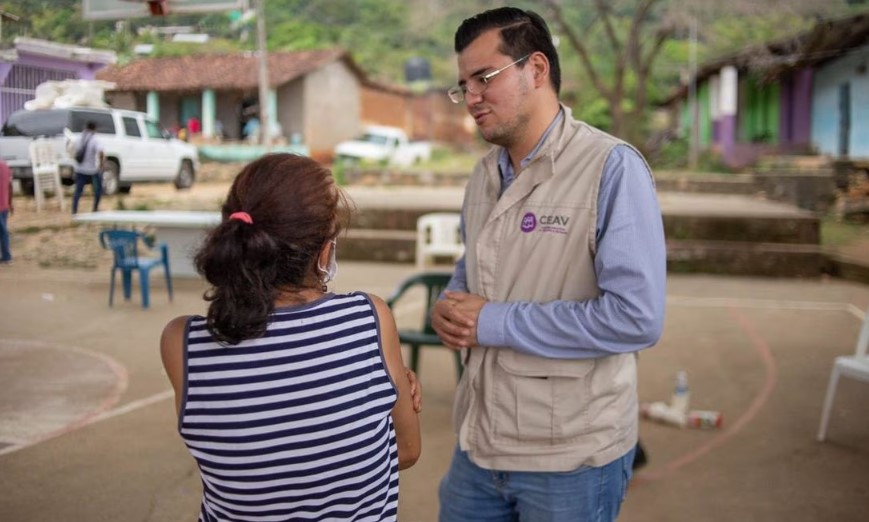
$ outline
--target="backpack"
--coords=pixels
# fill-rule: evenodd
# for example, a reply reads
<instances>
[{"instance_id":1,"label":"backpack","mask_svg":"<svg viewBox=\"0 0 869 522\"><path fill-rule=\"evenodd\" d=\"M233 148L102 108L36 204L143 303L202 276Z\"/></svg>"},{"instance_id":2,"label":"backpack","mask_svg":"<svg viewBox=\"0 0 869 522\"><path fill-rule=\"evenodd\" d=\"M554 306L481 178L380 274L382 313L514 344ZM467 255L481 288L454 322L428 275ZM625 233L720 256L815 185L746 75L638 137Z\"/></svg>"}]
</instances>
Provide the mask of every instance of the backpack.
<instances>
[{"instance_id":1,"label":"backpack","mask_svg":"<svg viewBox=\"0 0 869 522\"><path fill-rule=\"evenodd\" d=\"M85 155L87 149L88 139L85 139L80 146L76 149L74 157L76 163L80 164L84 161Z\"/></svg>"}]
</instances>

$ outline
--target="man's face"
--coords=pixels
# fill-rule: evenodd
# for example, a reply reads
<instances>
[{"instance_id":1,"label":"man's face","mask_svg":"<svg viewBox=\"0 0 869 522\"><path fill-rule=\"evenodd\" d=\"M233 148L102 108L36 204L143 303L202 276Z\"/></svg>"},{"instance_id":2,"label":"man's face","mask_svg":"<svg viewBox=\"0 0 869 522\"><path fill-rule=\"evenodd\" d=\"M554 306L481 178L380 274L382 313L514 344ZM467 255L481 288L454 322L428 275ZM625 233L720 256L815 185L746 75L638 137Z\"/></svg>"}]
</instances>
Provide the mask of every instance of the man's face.
<instances>
[{"instance_id":1,"label":"man's face","mask_svg":"<svg viewBox=\"0 0 869 522\"><path fill-rule=\"evenodd\" d=\"M523 63L506 69L491 80L482 94L465 93L465 102L469 113L474 119L478 129L485 140L496 145L507 147L520 140L529 120L526 103L530 88L527 70L522 67ZM496 28L482 34L458 55L459 83L467 82L469 78L480 76L510 64L515 59L499 52L500 34Z\"/></svg>"}]
</instances>

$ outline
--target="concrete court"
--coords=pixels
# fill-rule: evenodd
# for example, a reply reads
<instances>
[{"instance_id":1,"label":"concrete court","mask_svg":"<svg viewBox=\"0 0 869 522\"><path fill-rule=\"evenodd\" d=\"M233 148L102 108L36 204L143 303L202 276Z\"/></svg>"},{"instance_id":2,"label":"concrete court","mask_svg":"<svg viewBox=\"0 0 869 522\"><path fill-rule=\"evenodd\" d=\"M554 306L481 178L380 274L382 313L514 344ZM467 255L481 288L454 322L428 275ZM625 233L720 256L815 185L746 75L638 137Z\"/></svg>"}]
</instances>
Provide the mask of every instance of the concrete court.
<instances>
[{"instance_id":1,"label":"concrete court","mask_svg":"<svg viewBox=\"0 0 869 522\"><path fill-rule=\"evenodd\" d=\"M835 280L784 280L672 275L669 280L667 321L662 342L640 356L640 400L667 400L676 370L687 369L694 408L721 410L725 428L711 431L682 430L641 420L641 434L651 461L632 483L620 521L864 520L869 506L869 418L866 414L867 385L843 379L835 405L828 443L815 442L823 395L834 356L852 353L863 310L869 305L869 287ZM152 309L143 311L135 294L132 302L107 307L108 273L73 270L42 270L23 262L0 268L0 520L6 522L81 521L123 521L175 522L195 520L200 491L196 468L177 435L168 383L162 374L157 345L162 326L175 315L204 312L201 281L178 279L175 301L170 304L158 283L152 290ZM424 385L423 456L417 465L401 476L400 521L429 522L437 519L437 483L447 467L454 442L449 418L455 378L451 355L442 349L426 348L420 374ZM384 296L414 268L410 265L339 263L340 267L334 290L362 289ZM400 324L410 324L422 305L412 301L395 312Z\"/></svg>"}]
</instances>

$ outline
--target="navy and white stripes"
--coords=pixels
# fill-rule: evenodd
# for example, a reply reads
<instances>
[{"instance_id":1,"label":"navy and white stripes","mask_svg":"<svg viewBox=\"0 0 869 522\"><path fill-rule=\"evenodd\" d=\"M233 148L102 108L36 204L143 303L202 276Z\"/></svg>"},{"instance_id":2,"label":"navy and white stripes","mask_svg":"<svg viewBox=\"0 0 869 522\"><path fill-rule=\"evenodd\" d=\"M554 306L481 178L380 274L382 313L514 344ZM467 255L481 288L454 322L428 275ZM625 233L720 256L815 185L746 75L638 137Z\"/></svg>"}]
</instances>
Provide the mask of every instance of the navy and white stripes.
<instances>
[{"instance_id":1,"label":"navy and white stripes","mask_svg":"<svg viewBox=\"0 0 869 522\"><path fill-rule=\"evenodd\" d=\"M204 490L200 521L230 521L343 520L368 521L396 520L398 491L398 464L396 438L390 413L397 396L381 354L376 312L365 294L329 295L305 306L276 309L264 336L227 347L214 342L202 317L192 317L188 329L186 353L186 391L179 421L180 433L200 467Z\"/></svg>"}]
</instances>

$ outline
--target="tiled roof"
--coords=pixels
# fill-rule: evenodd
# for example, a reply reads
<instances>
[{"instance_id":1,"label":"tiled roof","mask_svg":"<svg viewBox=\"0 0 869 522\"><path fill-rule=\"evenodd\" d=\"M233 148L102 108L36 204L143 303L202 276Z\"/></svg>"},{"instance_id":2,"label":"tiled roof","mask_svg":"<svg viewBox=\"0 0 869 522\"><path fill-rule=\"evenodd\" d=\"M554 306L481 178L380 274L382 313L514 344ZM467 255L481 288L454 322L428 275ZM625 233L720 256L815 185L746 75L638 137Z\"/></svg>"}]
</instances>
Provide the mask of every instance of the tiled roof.
<instances>
[{"instance_id":1,"label":"tiled roof","mask_svg":"<svg viewBox=\"0 0 869 522\"><path fill-rule=\"evenodd\" d=\"M112 66L98 73L98 79L116 83L116 91L180 91L209 89L222 90L256 89L258 85L258 62L256 53L240 53L236 54L202 54L173 57L137 59L123 66ZM352 60L348 52L338 49L291 52L269 52L269 84L273 87L282 85L337 60L344 61L363 83L367 81L364 74Z\"/></svg>"}]
</instances>

